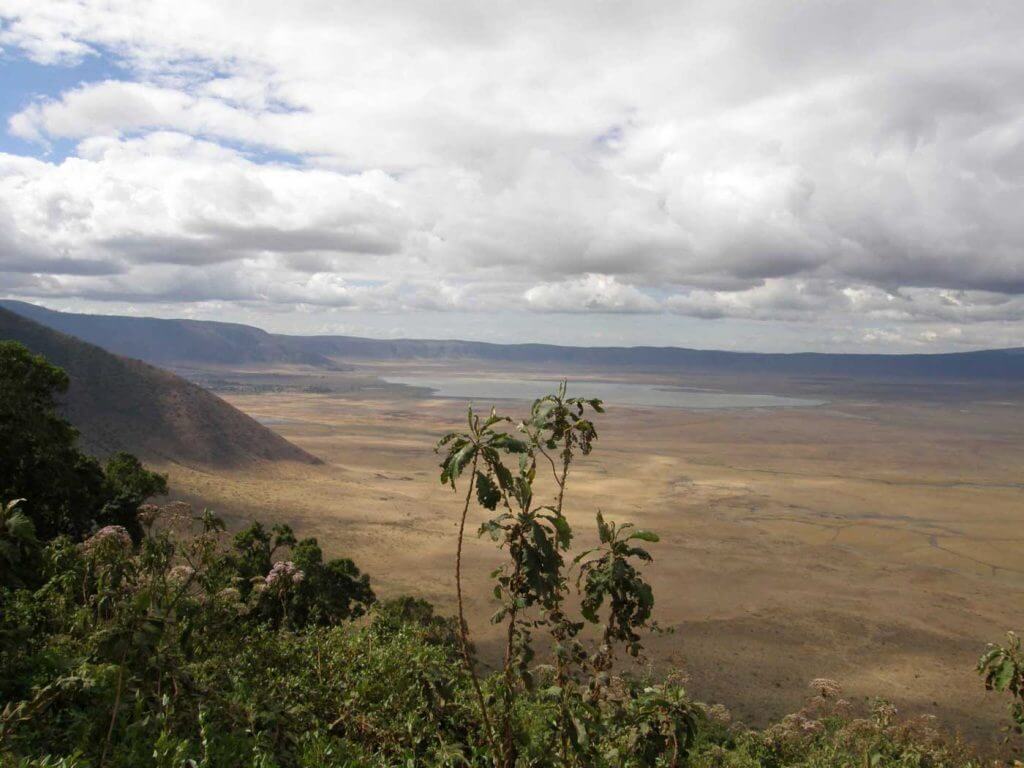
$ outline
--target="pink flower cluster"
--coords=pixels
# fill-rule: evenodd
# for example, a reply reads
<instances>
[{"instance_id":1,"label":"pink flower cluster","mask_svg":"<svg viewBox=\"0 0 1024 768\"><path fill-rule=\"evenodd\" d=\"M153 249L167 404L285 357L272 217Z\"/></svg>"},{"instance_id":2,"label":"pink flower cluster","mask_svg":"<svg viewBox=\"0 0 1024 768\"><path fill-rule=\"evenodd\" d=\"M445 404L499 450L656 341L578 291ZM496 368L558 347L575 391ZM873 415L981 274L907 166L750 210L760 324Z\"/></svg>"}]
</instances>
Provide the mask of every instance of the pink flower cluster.
<instances>
[{"instance_id":1,"label":"pink flower cluster","mask_svg":"<svg viewBox=\"0 0 1024 768\"><path fill-rule=\"evenodd\" d=\"M301 583L305 576L304 572L300 569L291 561L278 561L273 566L271 570L265 578L265 582L268 587L272 587L276 585L295 584Z\"/></svg>"},{"instance_id":2,"label":"pink flower cluster","mask_svg":"<svg viewBox=\"0 0 1024 768\"><path fill-rule=\"evenodd\" d=\"M86 551L92 552L101 547L110 547L126 551L130 551L132 547L132 540L130 535L124 527L116 525L110 525L102 528L85 541L83 545Z\"/></svg>"},{"instance_id":3,"label":"pink flower cluster","mask_svg":"<svg viewBox=\"0 0 1024 768\"><path fill-rule=\"evenodd\" d=\"M823 698L835 698L842 694L842 689L838 682L829 678L816 678L810 682L809 687L816 692Z\"/></svg>"},{"instance_id":4,"label":"pink flower cluster","mask_svg":"<svg viewBox=\"0 0 1024 768\"><path fill-rule=\"evenodd\" d=\"M168 580L173 582L180 583L188 581L195 573L194 569L190 566L181 564L173 567L168 574Z\"/></svg>"}]
</instances>

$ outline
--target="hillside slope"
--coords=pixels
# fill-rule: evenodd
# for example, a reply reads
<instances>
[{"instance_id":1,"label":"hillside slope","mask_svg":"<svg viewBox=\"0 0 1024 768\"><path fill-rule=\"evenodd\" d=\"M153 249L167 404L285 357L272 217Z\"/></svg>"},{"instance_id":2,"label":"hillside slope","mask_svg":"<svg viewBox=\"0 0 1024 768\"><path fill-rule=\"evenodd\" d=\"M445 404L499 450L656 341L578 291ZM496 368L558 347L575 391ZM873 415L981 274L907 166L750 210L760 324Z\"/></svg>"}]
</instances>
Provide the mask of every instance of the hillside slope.
<instances>
[{"instance_id":1,"label":"hillside slope","mask_svg":"<svg viewBox=\"0 0 1024 768\"><path fill-rule=\"evenodd\" d=\"M302 364L333 368L343 361L432 360L470 360L531 365L585 366L605 369L653 370L723 375L752 374L879 379L897 378L1024 381L1024 349L1001 349L951 353L925 354L748 353L668 347L576 347L541 344L499 344L457 340L377 339L343 336L294 336L270 333L249 326L208 321L174 320L64 313L17 301L0 301L0 305L58 330L92 342L116 353L135 356L155 364L199 363L229 365L241 363Z\"/></svg>"},{"instance_id":2,"label":"hillside slope","mask_svg":"<svg viewBox=\"0 0 1024 768\"><path fill-rule=\"evenodd\" d=\"M239 466L262 460L316 463L320 461L209 392L177 376L136 360L126 359L0 308L0 340L15 340L67 371L71 383L62 408L70 421L80 430L85 450L100 456L125 449L144 459L208 466Z\"/></svg>"},{"instance_id":3,"label":"hillside slope","mask_svg":"<svg viewBox=\"0 0 1024 768\"><path fill-rule=\"evenodd\" d=\"M236 365L249 363L294 364L329 367L333 364L323 356L290 343L289 336L275 336L257 328L241 324L177 319L143 318L59 312L24 302L0 300L0 306L56 330L99 346L116 354L139 359L157 365L181 364L220 365Z\"/></svg>"}]
</instances>

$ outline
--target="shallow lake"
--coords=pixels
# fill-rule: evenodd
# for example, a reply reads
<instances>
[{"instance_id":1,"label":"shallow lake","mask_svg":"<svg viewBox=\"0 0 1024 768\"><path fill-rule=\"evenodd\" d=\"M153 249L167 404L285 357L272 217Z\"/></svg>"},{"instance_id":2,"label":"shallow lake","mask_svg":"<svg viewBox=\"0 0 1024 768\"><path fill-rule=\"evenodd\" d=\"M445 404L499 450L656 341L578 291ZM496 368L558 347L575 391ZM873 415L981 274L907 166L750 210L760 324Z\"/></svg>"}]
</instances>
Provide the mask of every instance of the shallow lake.
<instances>
[{"instance_id":1,"label":"shallow lake","mask_svg":"<svg viewBox=\"0 0 1024 768\"><path fill-rule=\"evenodd\" d=\"M607 403L628 406L648 406L690 409L718 409L784 407L801 407L821 405L824 401L763 394L745 394L646 384L599 381L587 381L576 384L570 381L568 394L599 398ZM463 399L473 401L478 405L486 405L489 400L522 400L531 401L540 395L555 391L558 381L541 379L451 377L386 376L382 379L389 383L429 389L434 397Z\"/></svg>"}]
</instances>

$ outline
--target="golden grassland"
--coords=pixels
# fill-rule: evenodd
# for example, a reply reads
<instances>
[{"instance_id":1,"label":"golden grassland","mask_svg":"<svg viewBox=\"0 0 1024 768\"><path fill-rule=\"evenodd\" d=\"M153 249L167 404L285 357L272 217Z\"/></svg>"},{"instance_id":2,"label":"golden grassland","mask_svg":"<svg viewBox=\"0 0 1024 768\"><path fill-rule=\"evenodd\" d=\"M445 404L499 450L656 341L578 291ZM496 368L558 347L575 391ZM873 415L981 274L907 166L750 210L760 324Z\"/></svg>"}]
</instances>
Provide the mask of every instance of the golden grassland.
<instances>
[{"instance_id":1,"label":"golden grassland","mask_svg":"<svg viewBox=\"0 0 1024 768\"><path fill-rule=\"evenodd\" d=\"M675 631L649 643L653 663L680 665L688 672L695 697L725 703L742 719L755 725L800 706L808 679L824 676L840 679L849 697L885 696L912 712L929 712L981 744L992 743L1004 718L1004 702L985 692L972 668L982 649L1024 619L1024 416L1019 399L883 400L844 390L828 404L814 408L701 411L612 407L600 421L598 449L573 472L569 516L584 545L592 540L592 516L599 507L610 519L633 522L661 533L648 574L654 584L658 620ZM452 610L457 498L437 481L436 437L464 422L464 403L384 392L373 396L357 391L343 394L231 393L225 398L326 462L320 467L270 463L256 469L213 472L167 465L175 494L213 507L235 521L250 518L290 522L301 535L316 535L331 554L350 556L372 576L379 595L414 593ZM484 659L492 655L499 632L487 622L493 609L486 575L501 558L488 540L469 541L466 569L472 631ZM526 403L504 403L501 409L522 414Z\"/></svg>"}]
</instances>

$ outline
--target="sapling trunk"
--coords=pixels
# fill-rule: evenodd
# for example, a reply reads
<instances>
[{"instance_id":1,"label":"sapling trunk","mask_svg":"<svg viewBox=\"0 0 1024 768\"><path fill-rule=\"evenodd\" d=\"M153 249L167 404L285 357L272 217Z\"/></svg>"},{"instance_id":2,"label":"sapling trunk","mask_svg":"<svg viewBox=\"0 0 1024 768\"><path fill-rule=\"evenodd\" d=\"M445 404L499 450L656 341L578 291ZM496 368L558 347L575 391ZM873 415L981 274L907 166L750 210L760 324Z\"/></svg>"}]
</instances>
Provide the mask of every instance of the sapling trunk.
<instances>
[{"instance_id":1,"label":"sapling trunk","mask_svg":"<svg viewBox=\"0 0 1024 768\"><path fill-rule=\"evenodd\" d=\"M513 663L515 631L518 614L518 606L516 602L516 595L519 590L519 581L521 577L520 557L515 557L516 564L510 584L510 593L512 597L512 603L509 613L509 619L504 660L504 681L505 689L504 696L503 751L505 768L513 768L515 761L515 748L513 730L514 685L513 670ZM514 553L515 549L509 548Z\"/></svg>"},{"instance_id":2,"label":"sapling trunk","mask_svg":"<svg viewBox=\"0 0 1024 768\"><path fill-rule=\"evenodd\" d=\"M105 764L112 738L120 707L124 678L124 667L128 651L127 645L120 661L116 685L115 698L112 709L111 717L100 758L99 764L100 768Z\"/></svg>"},{"instance_id":3,"label":"sapling trunk","mask_svg":"<svg viewBox=\"0 0 1024 768\"><path fill-rule=\"evenodd\" d=\"M455 575L456 583L460 647L463 661L471 680L481 713L485 731L485 736L497 763L498 757L493 738L493 733L487 706L469 650L467 623L465 619L461 570L465 525L471 500L478 461L478 456L474 456L470 480L467 484L467 491L461 516L458 534Z\"/></svg>"}]
</instances>

